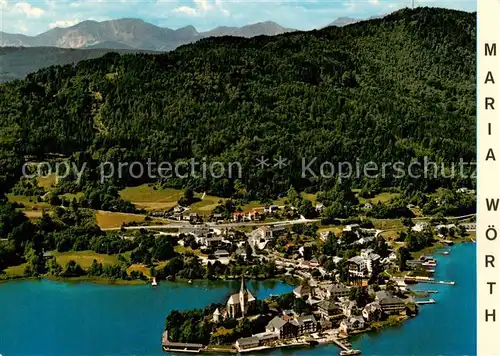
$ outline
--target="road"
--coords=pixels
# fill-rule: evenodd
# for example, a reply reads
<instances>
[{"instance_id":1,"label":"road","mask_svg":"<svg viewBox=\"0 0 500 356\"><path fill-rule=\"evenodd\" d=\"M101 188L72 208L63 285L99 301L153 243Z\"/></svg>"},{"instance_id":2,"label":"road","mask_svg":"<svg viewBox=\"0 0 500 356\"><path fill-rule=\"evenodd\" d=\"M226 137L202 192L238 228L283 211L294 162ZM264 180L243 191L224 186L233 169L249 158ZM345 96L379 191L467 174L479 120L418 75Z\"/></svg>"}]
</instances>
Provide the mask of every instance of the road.
<instances>
[{"instance_id":1,"label":"road","mask_svg":"<svg viewBox=\"0 0 500 356\"><path fill-rule=\"evenodd\" d=\"M258 226L287 226L291 225L318 222L321 220L319 219L295 219L297 220L292 220L272 222L247 222L229 223L225 223L219 224L210 222L202 224L195 225L187 223L171 223L164 225L153 225L131 226L111 228L105 228L101 230L105 231L115 231L123 229L128 230L151 229L160 229L197 228L228 228L235 227Z\"/></svg>"}]
</instances>

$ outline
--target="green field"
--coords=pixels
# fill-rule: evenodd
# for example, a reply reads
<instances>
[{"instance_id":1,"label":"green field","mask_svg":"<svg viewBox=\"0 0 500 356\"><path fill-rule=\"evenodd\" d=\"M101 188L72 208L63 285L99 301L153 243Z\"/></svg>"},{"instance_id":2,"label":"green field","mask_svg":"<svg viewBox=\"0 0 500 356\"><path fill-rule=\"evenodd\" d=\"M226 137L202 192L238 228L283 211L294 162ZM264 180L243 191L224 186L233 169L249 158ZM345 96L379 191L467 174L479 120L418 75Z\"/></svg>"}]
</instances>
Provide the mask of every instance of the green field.
<instances>
[{"instance_id":1,"label":"green field","mask_svg":"<svg viewBox=\"0 0 500 356\"><path fill-rule=\"evenodd\" d=\"M369 202L371 202L371 204L385 203L389 201L394 198L400 197L400 193L383 192L371 198L367 199L359 196L359 194L356 194L361 205Z\"/></svg>"},{"instance_id":2,"label":"green field","mask_svg":"<svg viewBox=\"0 0 500 356\"><path fill-rule=\"evenodd\" d=\"M24 276L24 272L27 265L26 263L16 266L11 266L5 269L3 272L7 278L11 278L20 277Z\"/></svg>"},{"instance_id":3,"label":"green field","mask_svg":"<svg viewBox=\"0 0 500 356\"><path fill-rule=\"evenodd\" d=\"M144 222L146 215L124 213L116 212L100 211L96 211L96 222L98 226L102 229L109 228L114 228L121 227L123 223L138 222Z\"/></svg>"},{"instance_id":4,"label":"green field","mask_svg":"<svg viewBox=\"0 0 500 356\"><path fill-rule=\"evenodd\" d=\"M227 199L214 196L206 195L205 195L202 200L199 201L195 203L190 206L190 210L197 213L201 215L209 215L212 211L219 203L220 201L224 201ZM201 199L203 195L198 193L194 195L196 196L196 197Z\"/></svg>"},{"instance_id":5,"label":"green field","mask_svg":"<svg viewBox=\"0 0 500 356\"><path fill-rule=\"evenodd\" d=\"M174 249L176 253L182 254L191 253L192 253L199 256L206 257L208 256L202 253L201 253L199 249L195 250L194 250L190 247L185 247L181 245L177 245Z\"/></svg>"},{"instance_id":6,"label":"green field","mask_svg":"<svg viewBox=\"0 0 500 356\"><path fill-rule=\"evenodd\" d=\"M75 194L71 193L66 193L58 196L62 199L64 199L71 202L74 199L78 200L83 198L84 197L84 193L82 192L80 192Z\"/></svg>"},{"instance_id":7,"label":"green field","mask_svg":"<svg viewBox=\"0 0 500 356\"><path fill-rule=\"evenodd\" d=\"M45 177L38 177L37 180L37 184L38 186L43 188L47 191L48 191L56 185L56 176L55 174L51 174Z\"/></svg>"},{"instance_id":8,"label":"green field","mask_svg":"<svg viewBox=\"0 0 500 356\"><path fill-rule=\"evenodd\" d=\"M156 189L152 186L146 184L134 187L128 187L119 192L122 199L130 201L139 208L151 211L160 210L167 210L177 205L177 201L183 196L183 191L178 189L164 188L158 188Z\"/></svg>"},{"instance_id":9,"label":"green field","mask_svg":"<svg viewBox=\"0 0 500 356\"><path fill-rule=\"evenodd\" d=\"M8 201L12 203L16 202L17 203L22 204L24 205L26 209L32 209L34 208L38 210L51 208L49 203L45 202L39 202L37 201L37 197L31 197L18 195L14 195L10 193L6 194Z\"/></svg>"},{"instance_id":10,"label":"green field","mask_svg":"<svg viewBox=\"0 0 500 356\"><path fill-rule=\"evenodd\" d=\"M96 259L98 263L102 263L103 266L110 265L114 265L118 263L117 255L98 254L98 253L91 251L70 251L65 253L54 252L54 256L58 263L63 267L71 260L73 260L77 263L84 269L86 269L90 267L94 259Z\"/></svg>"}]
</instances>

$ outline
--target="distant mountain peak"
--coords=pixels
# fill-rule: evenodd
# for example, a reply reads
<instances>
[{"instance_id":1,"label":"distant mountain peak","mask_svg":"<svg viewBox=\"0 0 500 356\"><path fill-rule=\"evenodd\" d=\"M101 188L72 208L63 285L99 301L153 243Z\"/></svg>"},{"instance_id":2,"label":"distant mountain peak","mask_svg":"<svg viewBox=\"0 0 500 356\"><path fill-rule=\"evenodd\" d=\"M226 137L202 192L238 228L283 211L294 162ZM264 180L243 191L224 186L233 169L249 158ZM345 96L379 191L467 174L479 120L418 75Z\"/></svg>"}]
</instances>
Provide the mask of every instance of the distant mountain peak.
<instances>
[{"instance_id":1,"label":"distant mountain peak","mask_svg":"<svg viewBox=\"0 0 500 356\"><path fill-rule=\"evenodd\" d=\"M338 18L326 26L335 26L340 27L355 23L360 21L362 20L354 18L348 17L338 17Z\"/></svg>"}]
</instances>

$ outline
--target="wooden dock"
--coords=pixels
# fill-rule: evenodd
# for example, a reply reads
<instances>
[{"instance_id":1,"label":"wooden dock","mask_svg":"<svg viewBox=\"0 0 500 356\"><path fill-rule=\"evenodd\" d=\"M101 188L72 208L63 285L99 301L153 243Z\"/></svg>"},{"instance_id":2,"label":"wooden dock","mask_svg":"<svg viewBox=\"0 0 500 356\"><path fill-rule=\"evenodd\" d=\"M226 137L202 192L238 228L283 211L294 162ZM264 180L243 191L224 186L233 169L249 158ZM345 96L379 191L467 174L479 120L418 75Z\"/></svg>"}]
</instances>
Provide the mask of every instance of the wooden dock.
<instances>
[{"instance_id":1,"label":"wooden dock","mask_svg":"<svg viewBox=\"0 0 500 356\"><path fill-rule=\"evenodd\" d=\"M415 304L420 305L430 304L434 304L436 303L434 299L428 299L430 300L419 301L415 301Z\"/></svg>"},{"instance_id":2,"label":"wooden dock","mask_svg":"<svg viewBox=\"0 0 500 356\"><path fill-rule=\"evenodd\" d=\"M431 278L426 278L420 277L422 278L414 277L410 277L406 276L405 278L404 276L405 283L406 281L418 283L437 284L451 285L455 285L455 281L441 281L435 280Z\"/></svg>"},{"instance_id":3,"label":"wooden dock","mask_svg":"<svg viewBox=\"0 0 500 356\"><path fill-rule=\"evenodd\" d=\"M168 333L166 329L162 335L162 347L164 351L169 352L195 353L200 353L203 348L204 350L204 345L201 344L187 343L171 342L168 338Z\"/></svg>"},{"instance_id":4,"label":"wooden dock","mask_svg":"<svg viewBox=\"0 0 500 356\"><path fill-rule=\"evenodd\" d=\"M436 290L415 290L417 289L413 290L416 293L421 293L432 294L436 294L440 292Z\"/></svg>"},{"instance_id":5,"label":"wooden dock","mask_svg":"<svg viewBox=\"0 0 500 356\"><path fill-rule=\"evenodd\" d=\"M336 338L331 338L332 342L334 343L340 348L345 351L349 351L351 349L347 346L342 342L340 340Z\"/></svg>"}]
</instances>

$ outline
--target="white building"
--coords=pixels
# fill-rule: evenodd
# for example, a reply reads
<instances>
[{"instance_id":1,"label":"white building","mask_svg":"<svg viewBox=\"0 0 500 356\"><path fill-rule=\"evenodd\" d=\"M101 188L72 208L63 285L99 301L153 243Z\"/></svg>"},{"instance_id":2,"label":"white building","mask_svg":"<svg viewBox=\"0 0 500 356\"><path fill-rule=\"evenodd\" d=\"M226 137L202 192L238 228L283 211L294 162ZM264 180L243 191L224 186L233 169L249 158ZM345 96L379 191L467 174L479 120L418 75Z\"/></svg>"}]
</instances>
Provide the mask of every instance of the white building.
<instances>
[{"instance_id":1,"label":"white building","mask_svg":"<svg viewBox=\"0 0 500 356\"><path fill-rule=\"evenodd\" d=\"M418 222L410 229L413 231L417 232L421 232L425 230L429 225L428 223L424 222Z\"/></svg>"}]
</instances>

